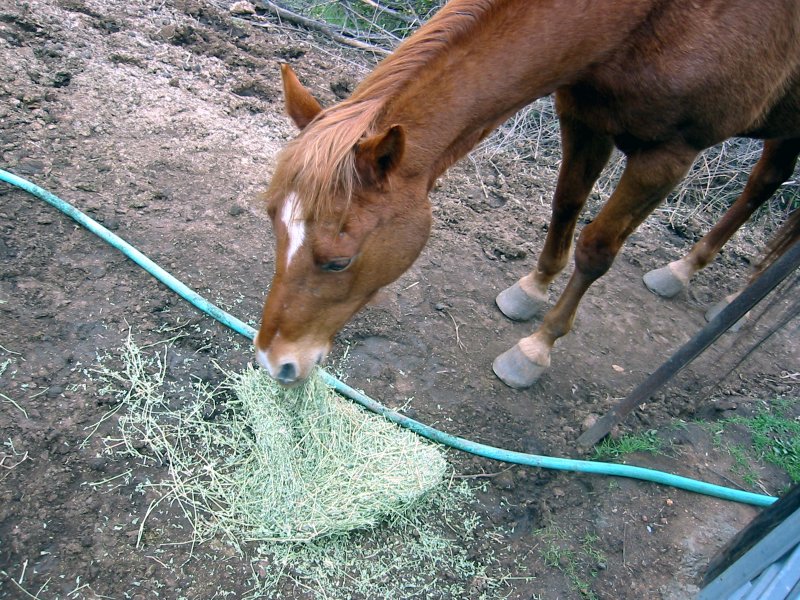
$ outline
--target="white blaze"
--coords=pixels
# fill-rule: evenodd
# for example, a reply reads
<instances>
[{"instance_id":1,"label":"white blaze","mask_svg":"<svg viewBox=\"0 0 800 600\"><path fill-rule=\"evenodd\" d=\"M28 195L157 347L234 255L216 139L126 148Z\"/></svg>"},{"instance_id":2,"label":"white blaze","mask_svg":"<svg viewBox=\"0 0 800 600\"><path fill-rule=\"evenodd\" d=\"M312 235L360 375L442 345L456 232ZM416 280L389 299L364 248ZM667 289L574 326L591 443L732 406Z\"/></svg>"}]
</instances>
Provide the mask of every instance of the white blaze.
<instances>
[{"instance_id":1,"label":"white blaze","mask_svg":"<svg viewBox=\"0 0 800 600\"><path fill-rule=\"evenodd\" d=\"M281 219L287 229L289 241L289 246L287 256L287 269L294 255L302 245L305 237L305 223L301 217L301 212L299 199L295 193L291 193L284 202L281 214Z\"/></svg>"}]
</instances>

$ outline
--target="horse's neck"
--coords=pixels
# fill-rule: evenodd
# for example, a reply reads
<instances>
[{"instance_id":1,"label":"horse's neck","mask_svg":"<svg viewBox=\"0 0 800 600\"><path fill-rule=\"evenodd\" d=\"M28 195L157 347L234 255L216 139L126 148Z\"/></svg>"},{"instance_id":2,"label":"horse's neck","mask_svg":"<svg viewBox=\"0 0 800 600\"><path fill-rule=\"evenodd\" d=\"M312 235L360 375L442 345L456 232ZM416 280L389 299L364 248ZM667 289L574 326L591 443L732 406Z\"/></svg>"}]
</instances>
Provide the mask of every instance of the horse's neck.
<instances>
[{"instance_id":1,"label":"horse's neck","mask_svg":"<svg viewBox=\"0 0 800 600\"><path fill-rule=\"evenodd\" d=\"M619 0L615 2L588 2L585 8L569 3L521 0L499 2L465 35L460 35L451 47L414 68L405 86L397 91L381 121L383 125L402 124L406 126L409 145L404 167L409 174L427 174L431 186L435 179L497 126L528 103L574 81L581 73L625 42L627 34L646 20L651 2L638 0ZM425 27L442 28L442 23L474 0L455 0ZM412 38L398 52L398 57L387 60L384 71L389 74L394 63L402 64L403 54L414 52L416 40Z\"/></svg>"}]
</instances>

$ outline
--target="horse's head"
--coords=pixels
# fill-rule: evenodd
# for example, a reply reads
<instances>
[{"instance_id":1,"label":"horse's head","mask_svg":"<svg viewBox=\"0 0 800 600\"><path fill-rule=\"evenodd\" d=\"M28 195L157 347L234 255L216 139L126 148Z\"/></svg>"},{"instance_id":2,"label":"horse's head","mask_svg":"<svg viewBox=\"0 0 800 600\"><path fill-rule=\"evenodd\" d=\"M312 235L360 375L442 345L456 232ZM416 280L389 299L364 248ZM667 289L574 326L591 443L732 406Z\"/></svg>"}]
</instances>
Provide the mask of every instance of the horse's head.
<instances>
[{"instance_id":1,"label":"horse's head","mask_svg":"<svg viewBox=\"0 0 800 600\"><path fill-rule=\"evenodd\" d=\"M406 141L403 127L396 125L355 137L347 143L346 119L332 115L335 126L287 66L282 69L287 111L302 132L281 154L266 198L277 244L274 276L264 307L261 327L254 341L259 364L274 378L287 386L303 380L326 357L336 333L382 287L398 278L413 263L427 240L431 219L426 183L402 167ZM360 115L358 108L347 114ZM339 153L337 158L326 155Z\"/></svg>"}]
</instances>

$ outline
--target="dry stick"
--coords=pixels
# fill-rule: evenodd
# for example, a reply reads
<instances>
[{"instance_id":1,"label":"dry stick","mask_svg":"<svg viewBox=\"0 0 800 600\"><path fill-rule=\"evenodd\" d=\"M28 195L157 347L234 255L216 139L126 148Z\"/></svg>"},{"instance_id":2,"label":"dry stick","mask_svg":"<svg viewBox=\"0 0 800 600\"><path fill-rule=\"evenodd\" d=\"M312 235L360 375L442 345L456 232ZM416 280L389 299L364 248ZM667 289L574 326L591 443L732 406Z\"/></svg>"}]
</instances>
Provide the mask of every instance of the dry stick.
<instances>
[{"instance_id":1,"label":"dry stick","mask_svg":"<svg viewBox=\"0 0 800 600\"><path fill-rule=\"evenodd\" d=\"M379 11L387 14L401 21L414 26L421 24L421 20L417 17L409 16L386 6L381 5L373 0L360 0L362 3L374 8Z\"/></svg>"},{"instance_id":2,"label":"dry stick","mask_svg":"<svg viewBox=\"0 0 800 600\"><path fill-rule=\"evenodd\" d=\"M457 344L462 350L466 350L465 346L462 342L460 338L459 330L459 326L454 318L450 312L446 309L443 311L449 316L452 321L454 325L456 337Z\"/></svg>"},{"instance_id":3,"label":"dry stick","mask_svg":"<svg viewBox=\"0 0 800 600\"><path fill-rule=\"evenodd\" d=\"M356 30L348 29L343 29L343 32L353 37L363 37L369 40L376 41L383 41L391 45L395 44L403 40L401 37L389 31L374 21L361 14L351 6L349 0L342 0L341 5L354 19L356 23ZM376 34L369 31L362 31L358 29L358 21L363 21L367 23L370 29L374 29L380 32Z\"/></svg>"},{"instance_id":4,"label":"dry stick","mask_svg":"<svg viewBox=\"0 0 800 600\"><path fill-rule=\"evenodd\" d=\"M503 474L516 467L518 465L512 465L500 471L491 473L480 473L459 475L455 474L451 476L454 479L466 479L489 478L493 478Z\"/></svg>"},{"instance_id":5,"label":"dry stick","mask_svg":"<svg viewBox=\"0 0 800 600\"><path fill-rule=\"evenodd\" d=\"M387 56L392 53L388 50L347 37L336 32L326 25L293 12L278 6L268 0L257 0L256 5L287 21L324 34L339 43L385 56Z\"/></svg>"},{"instance_id":6,"label":"dry stick","mask_svg":"<svg viewBox=\"0 0 800 600\"><path fill-rule=\"evenodd\" d=\"M698 356L794 271L800 266L800 242L796 242L788 251L771 265L730 304L726 308L639 385L623 400L616 405L594 425L578 438L577 444L585 448L593 445L610 432L613 427L618 424L637 406L648 401L654 393Z\"/></svg>"},{"instance_id":7,"label":"dry stick","mask_svg":"<svg viewBox=\"0 0 800 600\"><path fill-rule=\"evenodd\" d=\"M0 467L5 468L3 469L11 470L15 468L21 464L26 460L28 460L29 456L27 450L21 459L17 462L12 465L8 466L4 465L5 460L11 456L9 455L4 455L0 460Z\"/></svg>"},{"instance_id":8,"label":"dry stick","mask_svg":"<svg viewBox=\"0 0 800 600\"><path fill-rule=\"evenodd\" d=\"M344 25L333 26L327 21L315 21L324 27L328 27L332 31L349 39L356 40L361 43L377 45L383 49L385 45L394 46L399 39L396 35L393 35L379 26L367 17L362 15L352 8L347 0L338 0L341 7L351 18L355 28ZM359 21L362 21L373 27L385 32L384 34L377 33L359 28ZM350 20L345 20L346 24ZM310 17L302 17L308 19Z\"/></svg>"}]
</instances>

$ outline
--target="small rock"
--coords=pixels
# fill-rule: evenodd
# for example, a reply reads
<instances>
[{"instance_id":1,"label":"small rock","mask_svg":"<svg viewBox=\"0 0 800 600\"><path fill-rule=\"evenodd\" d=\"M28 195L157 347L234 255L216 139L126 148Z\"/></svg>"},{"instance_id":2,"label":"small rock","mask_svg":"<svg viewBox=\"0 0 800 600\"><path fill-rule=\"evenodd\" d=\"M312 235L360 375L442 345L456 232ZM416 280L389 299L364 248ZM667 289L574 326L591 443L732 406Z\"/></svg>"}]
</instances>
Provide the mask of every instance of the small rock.
<instances>
[{"instance_id":1,"label":"small rock","mask_svg":"<svg viewBox=\"0 0 800 600\"><path fill-rule=\"evenodd\" d=\"M588 430L595 425L598 419L598 415L590 413L583 420L581 424L581 431L584 432Z\"/></svg>"},{"instance_id":2,"label":"small rock","mask_svg":"<svg viewBox=\"0 0 800 600\"><path fill-rule=\"evenodd\" d=\"M496 486L500 489L506 490L510 490L514 488L514 481L512 473L509 470L500 474L495 478L494 482Z\"/></svg>"},{"instance_id":3,"label":"small rock","mask_svg":"<svg viewBox=\"0 0 800 600\"><path fill-rule=\"evenodd\" d=\"M54 398L61 395L64 391L63 387L59 386L51 386L48 390L46 394L48 398Z\"/></svg>"},{"instance_id":4,"label":"small rock","mask_svg":"<svg viewBox=\"0 0 800 600\"><path fill-rule=\"evenodd\" d=\"M104 472L107 467L107 463L105 458L101 457L95 457L89 461L89 466L92 470L100 472Z\"/></svg>"},{"instance_id":5,"label":"small rock","mask_svg":"<svg viewBox=\"0 0 800 600\"><path fill-rule=\"evenodd\" d=\"M350 96L352 89L352 84L348 80L344 79L338 79L330 84L331 89L338 99L343 100Z\"/></svg>"},{"instance_id":6,"label":"small rock","mask_svg":"<svg viewBox=\"0 0 800 600\"><path fill-rule=\"evenodd\" d=\"M57 71L53 77L52 86L58 88L65 87L69 85L71 81L72 74L67 71Z\"/></svg>"},{"instance_id":7,"label":"small rock","mask_svg":"<svg viewBox=\"0 0 800 600\"><path fill-rule=\"evenodd\" d=\"M738 406L737 401L733 397L730 399L723 399L717 400L714 404L714 409L719 412L727 411L732 410L736 410Z\"/></svg>"},{"instance_id":8,"label":"small rock","mask_svg":"<svg viewBox=\"0 0 800 600\"><path fill-rule=\"evenodd\" d=\"M229 11L232 15L251 15L255 14L256 10L254 6L249 2L245 0L241 0L236 2L230 6Z\"/></svg>"},{"instance_id":9,"label":"small rock","mask_svg":"<svg viewBox=\"0 0 800 600\"><path fill-rule=\"evenodd\" d=\"M37 175L42 173L45 168L44 162L39 160L27 160L19 163L15 170L22 175Z\"/></svg>"},{"instance_id":10,"label":"small rock","mask_svg":"<svg viewBox=\"0 0 800 600\"><path fill-rule=\"evenodd\" d=\"M117 218L113 218L105 220L104 224L106 228L112 231L114 231L118 230L120 226L120 222Z\"/></svg>"}]
</instances>

